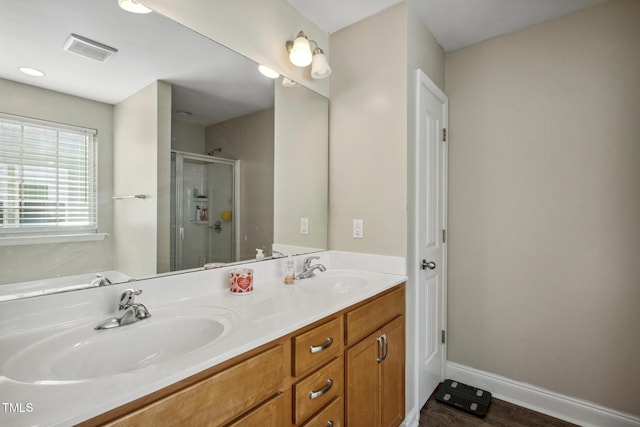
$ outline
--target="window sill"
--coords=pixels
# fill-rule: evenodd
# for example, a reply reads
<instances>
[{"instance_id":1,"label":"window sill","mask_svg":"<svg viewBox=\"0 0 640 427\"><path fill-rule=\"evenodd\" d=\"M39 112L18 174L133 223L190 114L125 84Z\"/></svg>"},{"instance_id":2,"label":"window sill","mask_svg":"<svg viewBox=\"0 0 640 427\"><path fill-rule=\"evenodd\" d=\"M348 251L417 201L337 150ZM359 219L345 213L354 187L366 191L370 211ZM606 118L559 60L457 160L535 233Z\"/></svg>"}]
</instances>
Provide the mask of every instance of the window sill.
<instances>
[{"instance_id":1,"label":"window sill","mask_svg":"<svg viewBox=\"0 0 640 427\"><path fill-rule=\"evenodd\" d=\"M79 242L98 241L103 240L109 235L106 233L87 233L85 234L53 235L16 236L6 237L0 237L0 246L34 245L39 244L51 244L60 243Z\"/></svg>"}]
</instances>

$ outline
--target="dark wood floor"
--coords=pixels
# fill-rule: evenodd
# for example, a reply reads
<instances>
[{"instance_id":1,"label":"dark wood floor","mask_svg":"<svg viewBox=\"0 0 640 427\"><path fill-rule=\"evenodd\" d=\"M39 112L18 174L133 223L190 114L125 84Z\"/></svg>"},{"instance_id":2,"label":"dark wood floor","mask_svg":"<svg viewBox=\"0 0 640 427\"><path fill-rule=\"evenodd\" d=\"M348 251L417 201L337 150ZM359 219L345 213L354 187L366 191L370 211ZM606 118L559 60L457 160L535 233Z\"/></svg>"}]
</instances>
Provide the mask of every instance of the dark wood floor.
<instances>
[{"instance_id":1,"label":"dark wood floor","mask_svg":"<svg viewBox=\"0 0 640 427\"><path fill-rule=\"evenodd\" d=\"M451 426L460 427L492 426L499 427L575 427L576 425L500 400L493 397L486 416L483 419L437 401L434 392L421 410L419 423L419 427L447 427Z\"/></svg>"}]
</instances>

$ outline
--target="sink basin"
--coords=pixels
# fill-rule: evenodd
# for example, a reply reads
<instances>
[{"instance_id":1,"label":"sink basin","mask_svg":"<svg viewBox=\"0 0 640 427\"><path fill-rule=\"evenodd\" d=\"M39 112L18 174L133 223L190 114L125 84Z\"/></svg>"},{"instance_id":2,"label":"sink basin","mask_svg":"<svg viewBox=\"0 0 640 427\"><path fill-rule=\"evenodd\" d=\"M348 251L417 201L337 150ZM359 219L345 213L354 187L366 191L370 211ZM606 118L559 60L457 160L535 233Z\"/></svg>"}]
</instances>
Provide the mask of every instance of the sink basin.
<instances>
[{"instance_id":1,"label":"sink basin","mask_svg":"<svg viewBox=\"0 0 640 427\"><path fill-rule=\"evenodd\" d=\"M314 277L306 279L301 279L296 282L300 290L309 293L347 293L365 287L368 283L367 279L362 276L352 272L335 271L319 272Z\"/></svg>"},{"instance_id":2,"label":"sink basin","mask_svg":"<svg viewBox=\"0 0 640 427\"><path fill-rule=\"evenodd\" d=\"M101 321L73 327L50 335L18 350L5 360L1 368L3 376L20 382L48 384L79 381L135 371L151 365L162 363L193 353L219 340L230 333L238 322L240 316L233 311L218 307L197 306L199 307L168 308L152 310L150 318L128 325L107 330L94 330L95 325Z\"/></svg>"}]
</instances>

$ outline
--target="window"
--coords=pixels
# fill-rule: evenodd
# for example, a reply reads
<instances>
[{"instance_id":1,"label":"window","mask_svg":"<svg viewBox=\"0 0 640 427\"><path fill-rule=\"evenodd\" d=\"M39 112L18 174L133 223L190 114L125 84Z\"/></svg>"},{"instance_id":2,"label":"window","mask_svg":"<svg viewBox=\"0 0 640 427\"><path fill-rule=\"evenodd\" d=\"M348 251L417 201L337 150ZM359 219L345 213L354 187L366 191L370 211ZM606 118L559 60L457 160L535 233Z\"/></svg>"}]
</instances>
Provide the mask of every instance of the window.
<instances>
[{"instance_id":1,"label":"window","mask_svg":"<svg viewBox=\"0 0 640 427\"><path fill-rule=\"evenodd\" d=\"M55 123L0 113L0 238L36 236L97 233L97 171L96 130Z\"/></svg>"}]
</instances>

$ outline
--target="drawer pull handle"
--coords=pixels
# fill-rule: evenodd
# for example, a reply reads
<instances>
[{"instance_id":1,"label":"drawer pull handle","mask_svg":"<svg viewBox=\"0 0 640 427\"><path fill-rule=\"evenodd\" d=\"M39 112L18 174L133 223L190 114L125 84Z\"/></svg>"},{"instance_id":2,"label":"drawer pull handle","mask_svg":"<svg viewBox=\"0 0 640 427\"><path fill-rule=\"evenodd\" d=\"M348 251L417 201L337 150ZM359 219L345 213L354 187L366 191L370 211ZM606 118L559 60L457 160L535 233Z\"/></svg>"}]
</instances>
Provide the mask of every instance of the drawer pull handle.
<instances>
[{"instance_id":1,"label":"drawer pull handle","mask_svg":"<svg viewBox=\"0 0 640 427\"><path fill-rule=\"evenodd\" d=\"M385 333L382 335L384 342L384 349L383 358L382 358L384 361L387 357L388 353L388 347L389 349L388 343L388 339Z\"/></svg>"},{"instance_id":2,"label":"drawer pull handle","mask_svg":"<svg viewBox=\"0 0 640 427\"><path fill-rule=\"evenodd\" d=\"M318 391L313 391L313 389L310 393L310 399L314 399L318 398L326 393L331 389L333 384L333 380L332 379L328 379L325 386L320 390Z\"/></svg>"},{"instance_id":3,"label":"drawer pull handle","mask_svg":"<svg viewBox=\"0 0 640 427\"><path fill-rule=\"evenodd\" d=\"M378 344L378 353L377 362L380 363L384 360L385 360L388 354L388 340L386 334L381 334L383 335L379 336L376 340Z\"/></svg>"},{"instance_id":4,"label":"drawer pull handle","mask_svg":"<svg viewBox=\"0 0 640 427\"><path fill-rule=\"evenodd\" d=\"M317 353L322 351L328 348L332 345L333 341L333 337L328 337L326 341L326 342L321 345L317 346L310 346L310 353Z\"/></svg>"},{"instance_id":5,"label":"drawer pull handle","mask_svg":"<svg viewBox=\"0 0 640 427\"><path fill-rule=\"evenodd\" d=\"M331 420L330 419L327 423L327 427L334 427L334 422Z\"/></svg>"}]
</instances>

